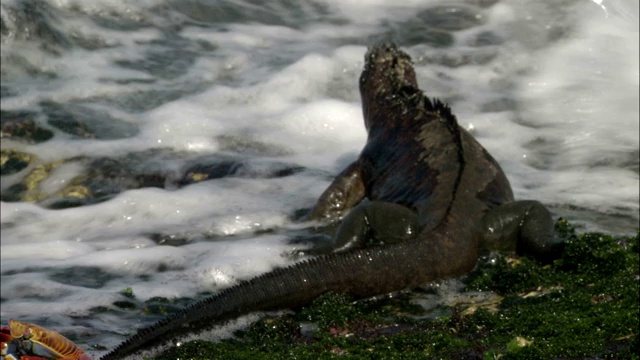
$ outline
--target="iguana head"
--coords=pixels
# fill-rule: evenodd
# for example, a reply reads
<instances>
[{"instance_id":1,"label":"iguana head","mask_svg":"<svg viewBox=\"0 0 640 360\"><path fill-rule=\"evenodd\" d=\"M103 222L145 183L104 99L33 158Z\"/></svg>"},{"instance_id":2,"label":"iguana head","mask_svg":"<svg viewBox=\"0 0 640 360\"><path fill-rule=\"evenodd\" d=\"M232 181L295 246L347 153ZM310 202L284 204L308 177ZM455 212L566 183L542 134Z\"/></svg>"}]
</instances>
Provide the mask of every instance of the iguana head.
<instances>
[{"instance_id":1,"label":"iguana head","mask_svg":"<svg viewBox=\"0 0 640 360\"><path fill-rule=\"evenodd\" d=\"M397 48L395 44L389 43L381 43L369 48L365 56L365 64L360 79L360 90L366 127L369 129L378 112L378 108L389 109L389 102L399 102L403 101L402 97L421 93L418 87L415 73L410 56Z\"/></svg>"}]
</instances>

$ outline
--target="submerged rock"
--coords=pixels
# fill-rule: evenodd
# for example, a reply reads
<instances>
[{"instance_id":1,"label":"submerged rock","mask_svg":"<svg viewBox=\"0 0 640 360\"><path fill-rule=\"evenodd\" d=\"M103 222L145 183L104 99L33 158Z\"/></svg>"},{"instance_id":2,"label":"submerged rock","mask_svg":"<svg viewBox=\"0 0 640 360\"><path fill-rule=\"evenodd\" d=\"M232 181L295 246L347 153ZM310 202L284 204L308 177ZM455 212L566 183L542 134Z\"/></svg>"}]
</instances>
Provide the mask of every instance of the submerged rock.
<instances>
[{"instance_id":1,"label":"submerged rock","mask_svg":"<svg viewBox=\"0 0 640 360\"><path fill-rule=\"evenodd\" d=\"M178 184L180 187L203 181L230 177L253 178L276 178L289 176L303 171L304 167L278 162L252 162L236 158L231 158L215 156L204 159L197 159L193 165L188 166Z\"/></svg>"},{"instance_id":2,"label":"submerged rock","mask_svg":"<svg viewBox=\"0 0 640 360\"><path fill-rule=\"evenodd\" d=\"M52 126L68 134L83 138L100 139L117 139L135 136L139 131L138 127L134 124L114 117L110 115L106 111L99 111L85 105L72 103L62 104L50 101L42 101L40 105L47 118L48 123Z\"/></svg>"},{"instance_id":3,"label":"submerged rock","mask_svg":"<svg viewBox=\"0 0 640 360\"><path fill-rule=\"evenodd\" d=\"M94 204L110 199L123 191L150 187L170 190L204 181L231 177L250 178L269 178L289 176L304 170L303 167L276 161L249 161L245 157L226 155L212 155L189 158L190 154L169 149L151 149L141 152L131 153L116 157L102 157L98 158L78 157L56 162L37 165L17 183L8 187L2 192L1 199L8 202L20 201L38 203L45 208L60 209ZM27 167L33 160L28 154L8 151L2 151L2 174L15 173Z\"/></svg>"},{"instance_id":4,"label":"submerged rock","mask_svg":"<svg viewBox=\"0 0 640 360\"><path fill-rule=\"evenodd\" d=\"M2 194L2 201L21 201L38 203L46 208L60 209L98 203L109 199L125 190L152 187L164 188L167 178L172 172L161 164L164 155L170 151L156 149L114 158L75 158L48 164L38 165L18 183L7 188ZM75 169L66 169L61 165L70 166L75 165ZM59 177L57 181L50 180L53 174ZM43 186L46 181L55 183ZM159 161L152 162L157 157Z\"/></svg>"},{"instance_id":5,"label":"submerged rock","mask_svg":"<svg viewBox=\"0 0 640 360\"><path fill-rule=\"evenodd\" d=\"M0 176L11 175L19 172L28 167L31 162L34 158L34 156L30 154L13 149L9 149L5 150L0 150Z\"/></svg>"},{"instance_id":6,"label":"submerged rock","mask_svg":"<svg viewBox=\"0 0 640 360\"><path fill-rule=\"evenodd\" d=\"M38 202L45 199L49 196L39 188L39 185L50 176L52 171L64 162L54 162L56 163L42 164L37 166L30 171L20 182L9 187L3 191L0 198L2 201L11 202L21 201L28 202Z\"/></svg>"},{"instance_id":7,"label":"submerged rock","mask_svg":"<svg viewBox=\"0 0 640 360\"><path fill-rule=\"evenodd\" d=\"M37 122L35 113L24 111L10 111L0 110L0 138L9 138L15 140L24 141L30 143L38 143L46 141L50 139L54 136L53 132L43 127Z\"/></svg>"}]
</instances>

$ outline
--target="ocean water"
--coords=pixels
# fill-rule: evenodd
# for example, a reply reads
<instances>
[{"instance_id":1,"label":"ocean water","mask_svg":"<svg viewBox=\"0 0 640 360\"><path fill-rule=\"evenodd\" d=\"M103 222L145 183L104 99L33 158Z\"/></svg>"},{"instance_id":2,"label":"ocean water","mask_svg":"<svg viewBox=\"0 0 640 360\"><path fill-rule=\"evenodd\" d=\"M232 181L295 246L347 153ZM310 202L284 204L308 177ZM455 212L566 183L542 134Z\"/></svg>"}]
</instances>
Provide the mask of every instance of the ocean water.
<instances>
[{"instance_id":1,"label":"ocean water","mask_svg":"<svg viewBox=\"0 0 640 360\"><path fill-rule=\"evenodd\" d=\"M422 90L449 103L462 126L470 130L503 166L518 198L542 200L556 216L570 219L580 230L633 234L639 222L639 13L637 0L526 1L522 0L411 0L392 2L377 0L256 1L86 0L4 0L0 6L2 147L34 155L27 167L1 177L0 319L4 325L10 319L33 322L61 331L97 357L137 329L161 317L153 314L153 297L177 299L173 307L292 261L290 239L308 226L292 220L312 205L337 172L356 158L366 139L357 85L367 46L379 41L394 41L413 57ZM48 135L37 141L27 141L4 125L29 119ZM30 189L26 183L45 168L45 173ZM129 287L135 300L120 293Z\"/></svg>"}]
</instances>

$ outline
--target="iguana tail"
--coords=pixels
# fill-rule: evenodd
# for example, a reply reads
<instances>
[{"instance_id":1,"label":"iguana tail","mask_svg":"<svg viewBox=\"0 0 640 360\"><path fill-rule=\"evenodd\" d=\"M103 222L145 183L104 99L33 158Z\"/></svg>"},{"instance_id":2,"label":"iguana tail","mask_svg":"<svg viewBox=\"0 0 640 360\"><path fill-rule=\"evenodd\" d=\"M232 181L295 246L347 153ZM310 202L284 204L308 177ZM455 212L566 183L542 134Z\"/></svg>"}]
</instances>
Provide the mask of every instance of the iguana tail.
<instances>
[{"instance_id":1,"label":"iguana tail","mask_svg":"<svg viewBox=\"0 0 640 360\"><path fill-rule=\"evenodd\" d=\"M350 294L358 299L391 292L429 282L441 276L436 272L425 271L434 254L424 253L423 245L417 241L415 245L407 243L367 249L361 249L340 253L336 253L311 259L283 268L279 268L260 276L247 280L191 305L149 327L142 329L102 358L102 360L122 359L140 350L152 348L187 333L196 333L224 321L255 311L265 311L288 308L295 308L309 303L322 294L331 291Z\"/></svg>"}]
</instances>

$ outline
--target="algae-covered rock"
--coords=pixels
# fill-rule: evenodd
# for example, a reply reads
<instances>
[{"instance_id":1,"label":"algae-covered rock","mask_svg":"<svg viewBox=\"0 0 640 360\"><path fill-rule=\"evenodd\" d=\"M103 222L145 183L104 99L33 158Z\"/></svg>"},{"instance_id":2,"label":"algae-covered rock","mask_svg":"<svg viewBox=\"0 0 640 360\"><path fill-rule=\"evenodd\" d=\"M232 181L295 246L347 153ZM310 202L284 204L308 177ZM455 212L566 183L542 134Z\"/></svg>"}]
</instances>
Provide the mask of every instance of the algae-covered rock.
<instances>
[{"instance_id":1,"label":"algae-covered rock","mask_svg":"<svg viewBox=\"0 0 640 360\"><path fill-rule=\"evenodd\" d=\"M41 201L47 198L48 196L45 192L41 191L39 187L40 183L47 179L53 170L62 164L62 162L53 162L55 163L43 164L34 167L22 180L22 181L9 187L3 191L1 197L2 201L12 202L19 201L30 202L32 203Z\"/></svg>"},{"instance_id":2,"label":"algae-covered rock","mask_svg":"<svg viewBox=\"0 0 640 360\"><path fill-rule=\"evenodd\" d=\"M566 221L560 220L557 225L558 235L568 239L563 257L550 265L543 265L529 259L512 256L488 256L480 260L475 270L463 279L466 286L463 291L479 291L497 293L489 307L480 305L471 311L469 304L443 302L435 318L414 308L421 292L412 291L395 296L355 302L343 295L328 294L319 298L311 305L293 314L265 318L230 339L214 342L199 340L185 343L162 354L154 359L194 358L227 359L316 359L320 358L379 359L591 359L637 359L639 310L639 272L638 235L630 237L591 233L576 235Z\"/></svg>"},{"instance_id":3,"label":"algae-covered rock","mask_svg":"<svg viewBox=\"0 0 640 360\"><path fill-rule=\"evenodd\" d=\"M120 193L127 190L148 187L155 187L164 188L168 178L174 171L166 164L178 160L182 156L169 150L154 149L146 151L129 154L115 158L94 158L80 157L36 166L18 183L8 187L2 194L2 201L21 201L38 203L46 208L59 209L94 204L107 200ZM47 184L53 176L61 177L55 184Z\"/></svg>"},{"instance_id":4,"label":"algae-covered rock","mask_svg":"<svg viewBox=\"0 0 640 360\"><path fill-rule=\"evenodd\" d=\"M204 181L229 177L252 178L276 178L289 176L304 171L303 167L280 162L267 161L253 162L237 157L223 156L215 155L192 160L184 172L184 174L178 182L178 186L184 186L195 183Z\"/></svg>"},{"instance_id":5,"label":"algae-covered rock","mask_svg":"<svg viewBox=\"0 0 640 360\"><path fill-rule=\"evenodd\" d=\"M48 124L68 134L82 138L99 139L117 139L131 137L137 134L139 130L135 124L116 118L108 114L106 110L100 111L82 104L69 103L67 104L61 104L51 101L44 101L39 104L47 118Z\"/></svg>"},{"instance_id":6,"label":"algae-covered rock","mask_svg":"<svg viewBox=\"0 0 640 360\"><path fill-rule=\"evenodd\" d=\"M10 111L0 110L0 138L8 138L33 143L38 143L46 141L50 139L54 136L53 132L43 127L37 122L35 113L24 111Z\"/></svg>"},{"instance_id":7,"label":"algae-covered rock","mask_svg":"<svg viewBox=\"0 0 640 360\"><path fill-rule=\"evenodd\" d=\"M34 158L34 156L30 154L13 149L9 149L5 150L0 150L0 176L11 175L20 172L28 166Z\"/></svg>"},{"instance_id":8,"label":"algae-covered rock","mask_svg":"<svg viewBox=\"0 0 640 360\"><path fill-rule=\"evenodd\" d=\"M78 179L74 179L71 184L63 188L57 192L50 198L48 203L42 204L51 209L62 209L81 206L99 202L93 195L90 189L86 186L82 184L78 184Z\"/></svg>"},{"instance_id":9,"label":"algae-covered rock","mask_svg":"<svg viewBox=\"0 0 640 360\"><path fill-rule=\"evenodd\" d=\"M9 202L22 201L36 203L49 209L60 209L95 204L110 199L123 191L150 187L166 189L172 189L203 181L230 177L249 178L272 178L288 176L303 171L303 167L273 160L252 161L241 154L210 155L196 156L188 152L181 152L166 148L157 148L110 157L76 157L51 163L39 164L31 168L28 174L3 190L1 200ZM33 158L27 154L12 150L2 151L2 175L18 172L33 163ZM254 145L266 151L265 144L246 142L236 139L227 141L226 145L238 151L255 151ZM92 137L91 132L85 134L76 127L75 134L79 136ZM49 111L54 114L63 110L57 108Z\"/></svg>"}]
</instances>

